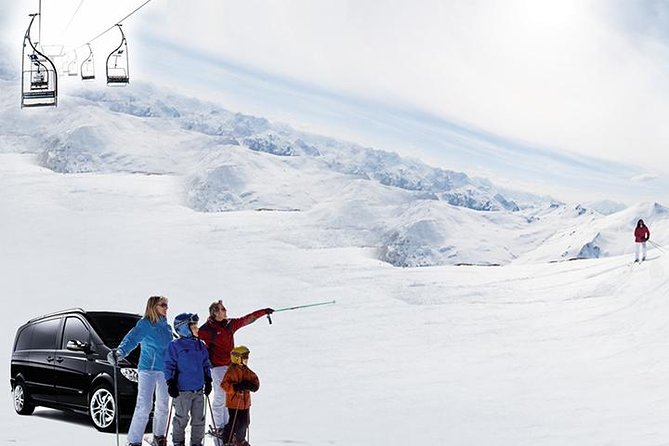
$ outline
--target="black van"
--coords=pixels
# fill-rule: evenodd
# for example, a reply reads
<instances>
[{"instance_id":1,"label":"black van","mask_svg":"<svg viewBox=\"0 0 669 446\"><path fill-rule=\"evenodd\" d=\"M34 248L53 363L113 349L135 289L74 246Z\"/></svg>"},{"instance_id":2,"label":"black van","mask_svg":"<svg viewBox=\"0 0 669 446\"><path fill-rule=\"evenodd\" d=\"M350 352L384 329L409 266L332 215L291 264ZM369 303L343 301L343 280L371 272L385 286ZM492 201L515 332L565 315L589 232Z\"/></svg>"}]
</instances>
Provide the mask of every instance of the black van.
<instances>
[{"instance_id":1,"label":"black van","mask_svg":"<svg viewBox=\"0 0 669 446\"><path fill-rule=\"evenodd\" d=\"M17 330L12 353L10 381L12 390L14 407L17 413L23 415L31 415L37 405L87 414L96 428L101 431L112 432L116 427L116 408L119 408L120 424L124 424L132 415L136 401L138 376L139 348L135 350L115 367L106 360L111 348L117 347L128 331L134 327L141 316L129 313L92 311L76 308L49 314L32 319ZM114 387L114 370L116 374L116 393ZM114 396L118 395L119 405Z\"/></svg>"}]
</instances>

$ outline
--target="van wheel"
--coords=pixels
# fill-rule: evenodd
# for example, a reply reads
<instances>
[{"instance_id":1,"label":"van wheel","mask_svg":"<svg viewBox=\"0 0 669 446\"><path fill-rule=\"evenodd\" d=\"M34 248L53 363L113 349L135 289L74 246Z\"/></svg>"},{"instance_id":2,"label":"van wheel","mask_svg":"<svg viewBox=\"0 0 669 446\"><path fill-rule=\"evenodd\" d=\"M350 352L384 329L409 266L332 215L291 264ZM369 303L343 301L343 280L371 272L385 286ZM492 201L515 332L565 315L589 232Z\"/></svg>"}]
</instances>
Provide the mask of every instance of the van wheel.
<instances>
[{"instance_id":1,"label":"van wheel","mask_svg":"<svg viewBox=\"0 0 669 446\"><path fill-rule=\"evenodd\" d=\"M29 402L29 395L26 388L24 383L21 381L17 381L14 387L13 392L13 397L14 407L16 412L21 415L30 415L34 412L35 406Z\"/></svg>"},{"instance_id":2,"label":"van wheel","mask_svg":"<svg viewBox=\"0 0 669 446\"><path fill-rule=\"evenodd\" d=\"M89 401L89 416L93 424L99 431L106 432L111 432L115 431L116 413L117 405L114 399L114 395L110 387L106 385L100 385L92 391Z\"/></svg>"}]
</instances>

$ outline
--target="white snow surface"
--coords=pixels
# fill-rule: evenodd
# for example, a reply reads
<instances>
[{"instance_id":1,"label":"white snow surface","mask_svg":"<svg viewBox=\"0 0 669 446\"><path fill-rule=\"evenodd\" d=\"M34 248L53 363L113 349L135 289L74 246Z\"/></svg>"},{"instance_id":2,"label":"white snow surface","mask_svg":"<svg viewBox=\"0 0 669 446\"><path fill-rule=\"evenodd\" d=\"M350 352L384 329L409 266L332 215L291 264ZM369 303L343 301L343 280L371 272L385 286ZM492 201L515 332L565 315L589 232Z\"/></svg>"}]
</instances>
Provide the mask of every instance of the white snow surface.
<instances>
[{"instance_id":1,"label":"white snow surface","mask_svg":"<svg viewBox=\"0 0 669 446\"><path fill-rule=\"evenodd\" d=\"M254 446L290 444L309 445L669 445L669 300L669 259L664 250L650 246L648 261L633 266L631 231L637 218L645 218L659 247L669 243L669 211L658 203L641 203L607 216L580 206L546 202L522 203L520 211L483 211L450 204L431 191L395 187L376 174L381 170L356 171L355 166L369 166L371 156L378 156L386 174L404 171L403 180L426 181L419 173L431 171L417 161L398 160L391 166L382 152L333 150L340 144L323 138L296 144L296 133L284 133L291 143L270 146L281 155L251 148L262 134L278 139L281 127L257 118L217 114L194 103L185 119L186 98L178 106L129 98L128 92L104 94L89 90L71 97L56 110L16 111L17 92L6 82L0 90L0 291L5 303L5 367L0 377L7 385L14 331L31 317L69 307L141 312L148 295L165 294L170 300L169 319L184 310L204 315L211 300L223 299L232 317L265 307L278 308L336 299L335 305L276 313L270 326L262 319L236 333L236 341L251 348L250 366L259 374L262 383L252 406L251 442ZM8 385L0 415L0 439L5 445L116 445L114 435L98 433L84 418L39 407L31 417L14 414ZM395 256L410 265L437 265L404 269L384 262ZM574 262L586 245L598 256ZM364 165L353 161L354 155L366 159Z\"/></svg>"}]
</instances>

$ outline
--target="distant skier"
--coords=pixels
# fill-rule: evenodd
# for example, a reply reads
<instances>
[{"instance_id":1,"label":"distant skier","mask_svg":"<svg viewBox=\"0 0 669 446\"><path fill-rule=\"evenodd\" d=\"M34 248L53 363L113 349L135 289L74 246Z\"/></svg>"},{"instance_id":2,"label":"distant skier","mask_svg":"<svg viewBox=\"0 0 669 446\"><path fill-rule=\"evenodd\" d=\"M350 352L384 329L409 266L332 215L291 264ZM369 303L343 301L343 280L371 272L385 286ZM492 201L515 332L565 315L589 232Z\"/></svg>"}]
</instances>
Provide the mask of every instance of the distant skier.
<instances>
[{"instance_id":1,"label":"distant skier","mask_svg":"<svg viewBox=\"0 0 669 446\"><path fill-rule=\"evenodd\" d=\"M646 243L649 239L650 235L650 232L648 228L645 224L642 219L639 219L636 226L634 233L636 246L635 247L635 263L638 262L646 260L647 250Z\"/></svg>"},{"instance_id":2,"label":"distant skier","mask_svg":"<svg viewBox=\"0 0 669 446\"><path fill-rule=\"evenodd\" d=\"M230 421L226 425L222 435L226 445L235 446L251 446L245 439L250 422L251 392L256 392L260 386L259 377L248 367L249 349L243 345L234 348L231 353L231 359L232 363L225 374L221 387L226 391L226 407L228 408Z\"/></svg>"},{"instance_id":3,"label":"distant skier","mask_svg":"<svg viewBox=\"0 0 669 446\"><path fill-rule=\"evenodd\" d=\"M204 341L208 348L212 371L214 395L212 403L212 418L217 429L217 434L222 434L223 429L228 422L228 413L225 408L226 394L220 386L228 367L231 363L231 352L234 346L234 333L239 329L252 323L263 316L273 313L274 309L268 308L257 310L240 318L227 319L227 310L220 299L209 306L210 317L199 329L199 338Z\"/></svg>"}]
</instances>

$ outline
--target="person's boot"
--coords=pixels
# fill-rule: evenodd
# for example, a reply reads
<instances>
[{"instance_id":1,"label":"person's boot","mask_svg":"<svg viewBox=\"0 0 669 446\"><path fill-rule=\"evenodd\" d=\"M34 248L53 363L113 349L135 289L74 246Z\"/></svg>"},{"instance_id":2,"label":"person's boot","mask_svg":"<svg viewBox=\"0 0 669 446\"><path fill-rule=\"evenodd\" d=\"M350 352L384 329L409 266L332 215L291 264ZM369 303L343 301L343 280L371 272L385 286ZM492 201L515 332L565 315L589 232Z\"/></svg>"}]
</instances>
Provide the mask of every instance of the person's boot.
<instances>
[{"instance_id":1,"label":"person's boot","mask_svg":"<svg viewBox=\"0 0 669 446\"><path fill-rule=\"evenodd\" d=\"M164 436L154 435L152 442L152 445L155 446L167 446L167 438Z\"/></svg>"},{"instance_id":2,"label":"person's boot","mask_svg":"<svg viewBox=\"0 0 669 446\"><path fill-rule=\"evenodd\" d=\"M250 446L250 445L244 438L240 438L236 435L233 435L233 439L231 445L234 446Z\"/></svg>"}]
</instances>

